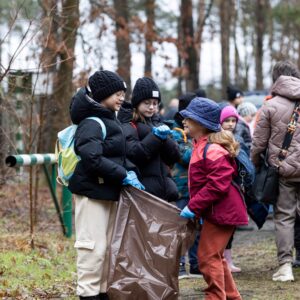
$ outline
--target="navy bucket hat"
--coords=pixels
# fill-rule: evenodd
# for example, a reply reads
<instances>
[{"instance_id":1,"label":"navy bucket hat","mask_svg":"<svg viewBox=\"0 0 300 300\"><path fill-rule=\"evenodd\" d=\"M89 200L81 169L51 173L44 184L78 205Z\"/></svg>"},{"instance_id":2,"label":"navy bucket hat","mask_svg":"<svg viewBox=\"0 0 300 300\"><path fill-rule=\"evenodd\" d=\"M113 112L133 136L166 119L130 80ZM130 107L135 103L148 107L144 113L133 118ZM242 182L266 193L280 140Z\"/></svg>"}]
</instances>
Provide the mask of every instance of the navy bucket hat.
<instances>
[{"instance_id":1,"label":"navy bucket hat","mask_svg":"<svg viewBox=\"0 0 300 300\"><path fill-rule=\"evenodd\" d=\"M204 127L212 131L217 132L221 130L221 126L219 121L220 117L221 110L218 104L210 99L205 98L195 97L191 102L186 109L180 112L181 116L185 118L189 118L199 123Z\"/></svg>"}]
</instances>

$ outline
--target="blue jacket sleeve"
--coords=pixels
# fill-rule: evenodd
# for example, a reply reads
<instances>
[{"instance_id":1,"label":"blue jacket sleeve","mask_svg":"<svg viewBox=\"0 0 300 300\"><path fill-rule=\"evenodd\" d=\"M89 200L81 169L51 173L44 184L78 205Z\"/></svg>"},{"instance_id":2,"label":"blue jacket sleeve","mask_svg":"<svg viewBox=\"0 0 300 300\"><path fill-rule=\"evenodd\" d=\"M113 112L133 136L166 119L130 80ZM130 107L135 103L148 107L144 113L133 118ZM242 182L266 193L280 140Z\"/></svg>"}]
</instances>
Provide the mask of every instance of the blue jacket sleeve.
<instances>
[{"instance_id":1,"label":"blue jacket sleeve","mask_svg":"<svg viewBox=\"0 0 300 300\"><path fill-rule=\"evenodd\" d=\"M186 167L188 166L191 158L192 150L193 147L191 143L187 138L186 142L182 132L181 131L173 130L172 137L174 141L178 144L179 154L180 156L179 163Z\"/></svg>"}]
</instances>

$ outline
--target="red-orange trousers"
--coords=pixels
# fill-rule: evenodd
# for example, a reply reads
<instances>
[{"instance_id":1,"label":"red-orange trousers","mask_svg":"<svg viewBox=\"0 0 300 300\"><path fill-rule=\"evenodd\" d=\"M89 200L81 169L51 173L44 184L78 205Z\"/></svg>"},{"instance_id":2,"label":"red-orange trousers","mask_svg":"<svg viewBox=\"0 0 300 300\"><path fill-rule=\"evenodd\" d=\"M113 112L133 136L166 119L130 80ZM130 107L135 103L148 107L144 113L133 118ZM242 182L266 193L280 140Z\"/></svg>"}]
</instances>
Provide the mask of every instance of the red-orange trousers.
<instances>
[{"instance_id":1,"label":"red-orange trousers","mask_svg":"<svg viewBox=\"0 0 300 300\"><path fill-rule=\"evenodd\" d=\"M199 269L208 285L207 289L205 291L205 300L240 300L242 299L238 291L230 270L224 256L224 251L229 240L236 226L226 225L219 225L213 224L205 220L201 232L201 236L198 249L198 253Z\"/></svg>"}]
</instances>

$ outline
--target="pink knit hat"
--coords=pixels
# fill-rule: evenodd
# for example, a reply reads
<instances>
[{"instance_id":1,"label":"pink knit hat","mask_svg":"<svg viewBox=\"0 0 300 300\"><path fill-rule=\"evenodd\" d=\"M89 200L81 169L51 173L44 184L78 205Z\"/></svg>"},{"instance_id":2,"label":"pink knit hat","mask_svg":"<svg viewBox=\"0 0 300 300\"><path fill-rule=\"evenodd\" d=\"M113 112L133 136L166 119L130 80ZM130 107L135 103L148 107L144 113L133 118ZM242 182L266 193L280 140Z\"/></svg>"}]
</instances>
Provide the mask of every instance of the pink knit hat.
<instances>
[{"instance_id":1,"label":"pink knit hat","mask_svg":"<svg viewBox=\"0 0 300 300\"><path fill-rule=\"evenodd\" d=\"M233 106L229 105L227 106L226 106L222 109L220 117L220 124L222 124L225 120L226 119L230 117L235 117L238 121L239 117L239 116L236 109Z\"/></svg>"}]
</instances>

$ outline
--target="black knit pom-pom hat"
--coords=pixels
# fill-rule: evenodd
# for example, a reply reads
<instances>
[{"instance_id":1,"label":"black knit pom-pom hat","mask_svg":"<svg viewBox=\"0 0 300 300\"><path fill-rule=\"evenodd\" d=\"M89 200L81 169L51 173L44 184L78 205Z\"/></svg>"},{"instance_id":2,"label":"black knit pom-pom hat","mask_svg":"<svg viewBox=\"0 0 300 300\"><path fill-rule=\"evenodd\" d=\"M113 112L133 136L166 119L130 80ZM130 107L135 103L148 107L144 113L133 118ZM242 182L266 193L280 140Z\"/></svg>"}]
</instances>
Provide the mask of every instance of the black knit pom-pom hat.
<instances>
[{"instance_id":1,"label":"black knit pom-pom hat","mask_svg":"<svg viewBox=\"0 0 300 300\"><path fill-rule=\"evenodd\" d=\"M122 78L117 74L113 72L106 70L101 70L103 71L99 71L95 72L89 79L88 82L92 93L92 97L95 101L100 102L105 99L117 92L122 90L126 92L127 88L126 84Z\"/></svg>"},{"instance_id":2,"label":"black knit pom-pom hat","mask_svg":"<svg viewBox=\"0 0 300 300\"><path fill-rule=\"evenodd\" d=\"M152 99L157 99L159 103L161 100L161 94L158 85L150 78L146 77L142 77L137 80L134 87L131 100L132 106L136 108L143 100Z\"/></svg>"}]
</instances>

